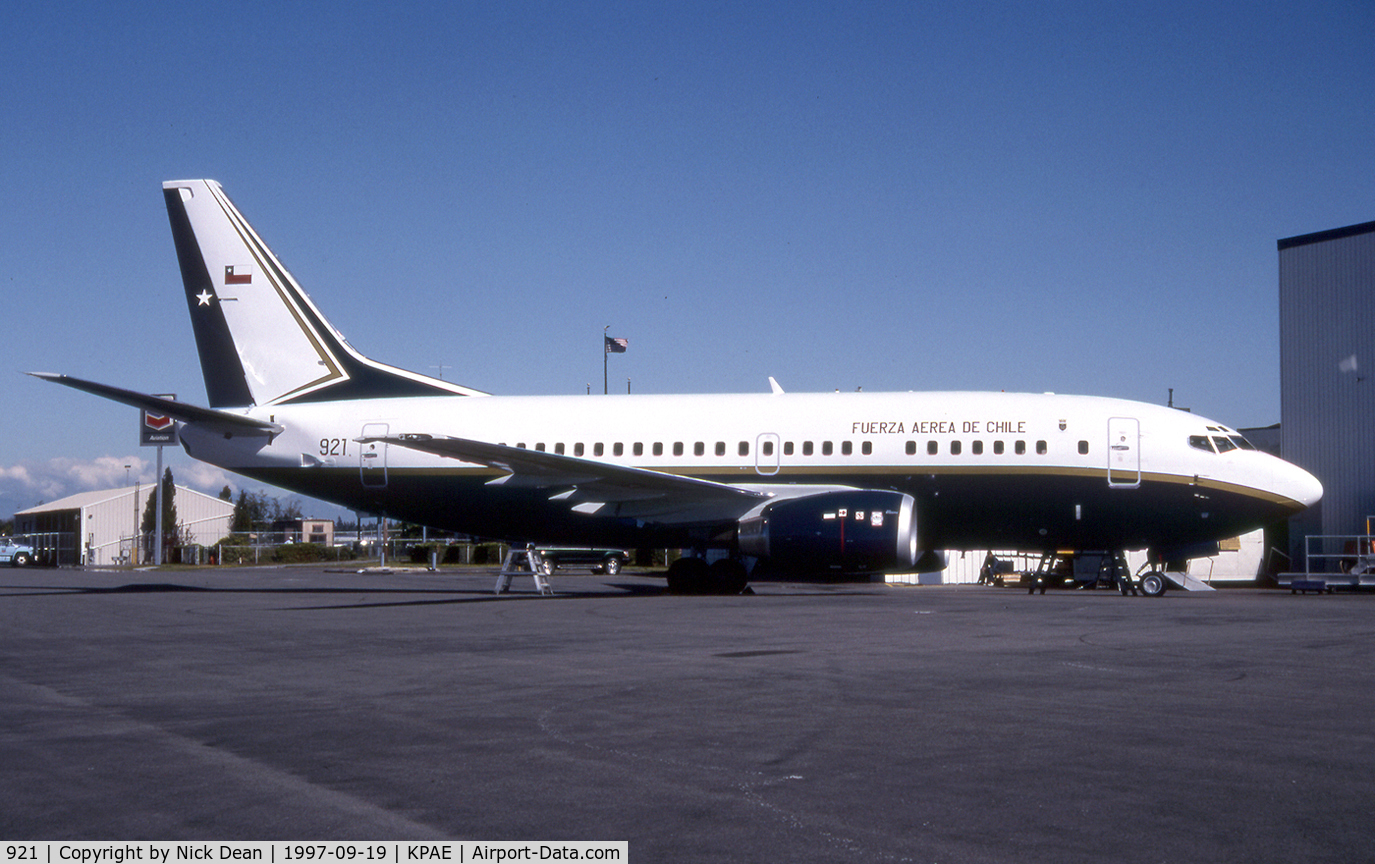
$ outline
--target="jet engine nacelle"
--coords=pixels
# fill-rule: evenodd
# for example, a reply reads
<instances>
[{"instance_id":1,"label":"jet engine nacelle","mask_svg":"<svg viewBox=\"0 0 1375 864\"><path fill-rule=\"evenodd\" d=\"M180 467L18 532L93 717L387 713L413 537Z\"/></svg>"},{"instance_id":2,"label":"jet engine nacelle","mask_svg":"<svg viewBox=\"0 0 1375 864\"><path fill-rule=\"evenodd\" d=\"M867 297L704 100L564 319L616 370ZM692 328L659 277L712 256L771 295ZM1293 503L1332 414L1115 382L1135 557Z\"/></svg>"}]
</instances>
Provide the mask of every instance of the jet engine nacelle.
<instances>
[{"instance_id":1,"label":"jet engine nacelle","mask_svg":"<svg viewBox=\"0 0 1375 864\"><path fill-rule=\"evenodd\" d=\"M918 559L915 501L910 494L879 490L834 491L768 503L757 515L741 520L738 531L740 550L745 555L768 559L784 566L859 573L911 568Z\"/></svg>"}]
</instances>

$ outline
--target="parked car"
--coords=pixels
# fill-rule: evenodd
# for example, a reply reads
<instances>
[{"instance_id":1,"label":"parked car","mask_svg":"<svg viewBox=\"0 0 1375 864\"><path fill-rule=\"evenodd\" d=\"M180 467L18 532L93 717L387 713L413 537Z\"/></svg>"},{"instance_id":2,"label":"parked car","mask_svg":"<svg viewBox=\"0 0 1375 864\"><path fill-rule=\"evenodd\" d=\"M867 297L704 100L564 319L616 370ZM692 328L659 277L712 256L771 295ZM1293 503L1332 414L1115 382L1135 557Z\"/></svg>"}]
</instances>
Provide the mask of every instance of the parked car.
<instances>
[{"instance_id":1,"label":"parked car","mask_svg":"<svg viewBox=\"0 0 1375 864\"><path fill-rule=\"evenodd\" d=\"M34 551L31 546L16 542L12 537L0 537L0 563L8 563L15 567L26 566L34 561Z\"/></svg>"},{"instance_id":2,"label":"parked car","mask_svg":"<svg viewBox=\"0 0 1375 864\"><path fill-rule=\"evenodd\" d=\"M569 548L544 548L538 550L546 575L552 573L555 569L588 568L594 573L603 573L615 576L630 558L623 550L611 549Z\"/></svg>"}]
</instances>

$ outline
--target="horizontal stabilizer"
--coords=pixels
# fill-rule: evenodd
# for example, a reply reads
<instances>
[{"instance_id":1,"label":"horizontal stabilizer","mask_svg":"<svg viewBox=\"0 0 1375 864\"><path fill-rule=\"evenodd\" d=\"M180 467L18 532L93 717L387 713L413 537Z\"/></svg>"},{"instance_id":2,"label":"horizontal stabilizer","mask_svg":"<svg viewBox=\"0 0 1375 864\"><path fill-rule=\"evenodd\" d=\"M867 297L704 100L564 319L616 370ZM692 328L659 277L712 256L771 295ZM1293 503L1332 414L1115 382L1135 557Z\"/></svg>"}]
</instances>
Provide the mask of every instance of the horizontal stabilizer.
<instances>
[{"instance_id":1,"label":"horizontal stabilizer","mask_svg":"<svg viewBox=\"0 0 1375 864\"><path fill-rule=\"evenodd\" d=\"M29 372L31 376L63 385L184 422L215 431L223 431L228 433L273 435L282 432L281 426L234 413L201 407L164 398L60 374Z\"/></svg>"}]
</instances>

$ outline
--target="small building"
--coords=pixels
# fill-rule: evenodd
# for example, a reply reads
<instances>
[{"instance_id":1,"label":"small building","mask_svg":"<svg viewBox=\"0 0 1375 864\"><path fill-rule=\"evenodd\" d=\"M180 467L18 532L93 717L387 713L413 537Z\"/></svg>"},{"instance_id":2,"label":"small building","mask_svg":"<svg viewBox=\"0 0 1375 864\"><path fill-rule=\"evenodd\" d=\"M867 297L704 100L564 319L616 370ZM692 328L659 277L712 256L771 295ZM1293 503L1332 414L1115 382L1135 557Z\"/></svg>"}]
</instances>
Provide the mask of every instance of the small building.
<instances>
[{"instance_id":1,"label":"small building","mask_svg":"<svg viewBox=\"0 0 1375 864\"><path fill-rule=\"evenodd\" d=\"M82 564L93 566L132 563L139 529L150 496L155 494L157 484L142 484L119 489L80 493L18 512L15 516L15 534L31 536L40 559L61 565ZM210 546L228 534L234 503L178 485L176 489L175 504L184 542ZM174 531L174 526L164 526L165 531Z\"/></svg>"},{"instance_id":2,"label":"small building","mask_svg":"<svg viewBox=\"0 0 1375 864\"><path fill-rule=\"evenodd\" d=\"M284 543L308 543L329 546L334 545L334 521L329 519L306 518L279 520L273 523L273 533Z\"/></svg>"}]
</instances>

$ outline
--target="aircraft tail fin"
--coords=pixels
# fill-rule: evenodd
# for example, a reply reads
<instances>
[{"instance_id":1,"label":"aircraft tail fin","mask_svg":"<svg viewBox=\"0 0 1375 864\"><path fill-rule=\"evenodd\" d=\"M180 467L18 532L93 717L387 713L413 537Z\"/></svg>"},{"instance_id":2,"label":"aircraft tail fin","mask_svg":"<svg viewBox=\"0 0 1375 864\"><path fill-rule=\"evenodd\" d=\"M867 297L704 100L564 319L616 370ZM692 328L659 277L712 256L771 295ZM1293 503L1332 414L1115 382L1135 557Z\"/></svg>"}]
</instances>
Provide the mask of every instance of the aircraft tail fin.
<instances>
[{"instance_id":1,"label":"aircraft tail fin","mask_svg":"<svg viewBox=\"0 0 1375 864\"><path fill-rule=\"evenodd\" d=\"M372 361L355 351L321 313L214 180L164 182L163 189L210 405L215 408L311 401L435 395L486 395L479 391Z\"/></svg>"}]
</instances>

